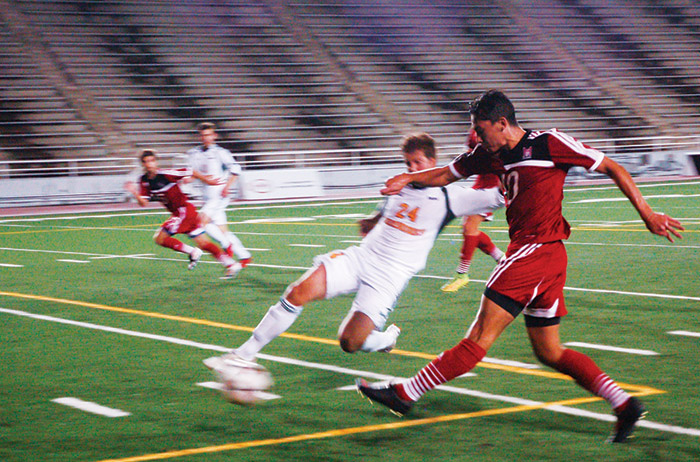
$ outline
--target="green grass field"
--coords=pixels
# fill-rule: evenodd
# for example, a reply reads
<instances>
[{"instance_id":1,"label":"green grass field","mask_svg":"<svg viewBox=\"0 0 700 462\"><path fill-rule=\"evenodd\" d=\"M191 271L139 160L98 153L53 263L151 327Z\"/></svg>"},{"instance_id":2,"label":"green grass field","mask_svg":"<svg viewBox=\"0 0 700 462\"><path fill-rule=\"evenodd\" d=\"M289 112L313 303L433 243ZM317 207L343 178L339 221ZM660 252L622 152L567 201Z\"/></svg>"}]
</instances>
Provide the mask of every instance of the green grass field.
<instances>
[{"instance_id":1,"label":"green grass field","mask_svg":"<svg viewBox=\"0 0 700 462\"><path fill-rule=\"evenodd\" d=\"M308 305L288 334L268 345L260 362L271 371L276 383L270 391L282 397L250 407L227 404L215 391L196 384L213 380L200 361L218 352L217 348L239 346L288 284L300 276L315 255L358 242L356 219L373 211L377 200L317 201L271 205L236 205L228 213L232 227L253 253L255 262L232 281L220 280L224 269L207 256L194 271L187 271L185 256L156 246L150 237L167 215L160 210L123 211L0 218L0 318L2 325L0 392L0 460L5 461L290 461L695 461L700 459L700 337L668 334L672 331L700 332L700 199L697 182L642 185L652 207L681 219L687 227L684 239L672 244L648 233L628 202L611 186L566 188L565 215L574 229L568 244L567 316L562 323L562 341L653 351L655 356L582 347L609 375L643 399L650 413L629 444L611 446L604 443L613 423L601 419L610 413L607 405L545 367L536 368L521 319L516 320L487 356L518 363L483 363L474 369L475 375L450 382L458 391L434 390L423 398L410 414L401 420L348 389L356 376L377 374L411 377L430 358L455 344L463 335L475 312L493 261L477 251L472 265L470 286L455 294L443 294L438 288L454 272L461 243L459 222L453 222L439 238L425 270L410 283L391 318L403 331L394 354L344 354L335 342L337 327L352 302L350 296ZM126 416L110 418L51 402L60 397L73 397L130 413ZM508 243L503 210L483 228L503 250Z\"/></svg>"}]
</instances>

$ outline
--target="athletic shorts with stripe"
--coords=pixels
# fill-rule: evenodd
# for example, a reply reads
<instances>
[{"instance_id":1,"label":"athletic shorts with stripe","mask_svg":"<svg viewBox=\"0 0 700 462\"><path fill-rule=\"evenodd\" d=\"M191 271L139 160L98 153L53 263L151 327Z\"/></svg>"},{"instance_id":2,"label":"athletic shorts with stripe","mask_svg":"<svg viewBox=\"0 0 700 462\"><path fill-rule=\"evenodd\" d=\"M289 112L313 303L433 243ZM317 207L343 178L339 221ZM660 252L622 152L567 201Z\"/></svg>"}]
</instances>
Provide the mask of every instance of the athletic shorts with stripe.
<instances>
[{"instance_id":1,"label":"athletic shorts with stripe","mask_svg":"<svg viewBox=\"0 0 700 462\"><path fill-rule=\"evenodd\" d=\"M521 312L528 317L535 318L547 325L546 320L554 320L567 314L564 300L563 291L566 279L567 257L565 246L561 241L547 243L527 244L516 249L509 249L505 259L497 265L486 284L484 296L496 303L515 317Z\"/></svg>"}]
</instances>

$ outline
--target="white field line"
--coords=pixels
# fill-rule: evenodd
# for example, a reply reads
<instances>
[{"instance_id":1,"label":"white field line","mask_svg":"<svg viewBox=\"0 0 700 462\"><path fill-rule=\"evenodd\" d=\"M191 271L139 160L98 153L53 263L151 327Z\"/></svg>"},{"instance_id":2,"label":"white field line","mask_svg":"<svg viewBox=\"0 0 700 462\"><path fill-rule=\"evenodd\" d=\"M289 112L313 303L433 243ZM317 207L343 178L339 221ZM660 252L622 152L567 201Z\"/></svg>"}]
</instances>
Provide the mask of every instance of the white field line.
<instances>
[{"instance_id":1,"label":"white field line","mask_svg":"<svg viewBox=\"0 0 700 462\"><path fill-rule=\"evenodd\" d=\"M17 264L1 263L0 262L0 267L17 268L21 268L25 266L23 265Z\"/></svg>"},{"instance_id":2,"label":"white field line","mask_svg":"<svg viewBox=\"0 0 700 462\"><path fill-rule=\"evenodd\" d=\"M104 416L112 418L129 416L131 413L116 409L107 407L91 402L72 397L65 397L61 398L57 398L50 401L77 409L90 413Z\"/></svg>"},{"instance_id":3,"label":"white field line","mask_svg":"<svg viewBox=\"0 0 700 462\"><path fill-rule=\"evenodd\" d=\"M320 244L303 244L295 243L291 243L287 245L290 247L294 247L311 248L322 248L326 247L326 245Z\"/></svg>"},{"instance_id":4,"label":"white field line","mask_svg":"<svg viewBox=\"0 0 700 462\"><path fill-rule=\"evenodd\" d=\"M105 326L42 315L21 311L0 308L0 312L18 316L70 325L136 337L145 338L181 345L216 351L227 352L229 348L171 337L152 334ZM259 358L264 360L355 376L359 376L379 380L392 380L401 378L387 375L341 367L333 365L298 360L290 358L260 354ZM542 405L542 402L514 397L483 392L445 385L441 385L436 389L458 394L521 405ZM610 422L616 420L612 415L592 412L565 406L553 405L542 408L556 412ZM651 421L641 421L637 425L644 427L667 432L683 434L700 437L700 429L680 427Z\"/></svg>"},{"instance_id":5,"label":"white field line","mask_svg":"<svg viewBox=\"0 0 700 462\"><path fill-rule=\"evenodd\" d=\"M668 334L674 335L687 336L692 337L696 337L700 338L700 332L695 332L680 330L676 330L678 331L669 331Z\"/></svg>"},{"instance_id":6,"label":"white field line","mask_svg":"<svg viewBox=\"0 0 700 462\"><path fill-rule=\"evenodd\" d=\"M145 253L147 254L143 254L121 255L111 255L101 256L89 257L90 259L94 260L107 259L124 258L128 258L147 257L145 256L151 257L156 255L151 253Z\"/></svg>"},{"instance_id":7,"label":"white field line","mask_svg":"<svg viewBox=\"0 0 700 462\"><path fill-rule=\"evenodd\" d=\"M90 263L90 261L83 260L67 259L56 259L56 261L61 262L71 263L86 264Z\"/></svg>"},{"instance_id":8,"label":"white field line","mask_svg":"<svg viewBox=\"0 0 700 462\"><path fill-rule=\"evenodd\" d=\"M610 351L631 354L647 356L655 356L660 354L650 350L639 349L625 348L606 345L594 344L583 342L568 342L563 345L569 346L593 349L605 351Z\"/></svg>"},{"instance_id":9,"label":"white field line","mask_svg":"<svg viewBox=\"0 0 700 462\"><path fill-rule=\"evenodd\" d=\"M70 220L101 218L111 218L140 216L161 215L170 215L170 212L158 209L147 211L139 211L120 213L109 212L105 213L84 215L73 215L27 218L12 218L0 220L0 224L13 223ZM312 203L303 203L234 207L230 207L225 210L228 212L258 210L281 209L308 207L317 207L329 205L335 206L344 205L350 205L372 203L376 203L381 200L381 196L377 195L377 197L367 200L343 201L337 201L331 200ZM304 202L304 200L299 200L299 202Z\"/></svg>"},{"instance_id":10,"label":"white field line","mask_svg":"<svg viewBox=\"0 0 700 462\"><path fill-rule=\"evenodd\" d=\"M700 301L700 297L696 296L689 296L638 292L634 292L604 289L600 289L580 288L565 286L564 289L573 291L599 293L623 295L641 297L682 300ZM0 251L9 251L72 255L89 257L102 256L108 256L105 254L90 253L82 252L60 251L33 249L14 248L0 247ZM284 269L308 270L309 267L252 263L248 266ZM186 262L186 259L167 258L157 257L134 257L122 256L125 258L131 258L139 260L150 260L180 262ZM414 277L419 278L445 280L451 279L451 276L440 276L423 274L419 274ZM211 264L220 265L220 262L210 261L200 261L200 264ZM485 283L487 280L471 279L475 282Z\"/></svg>"}]
</instances>

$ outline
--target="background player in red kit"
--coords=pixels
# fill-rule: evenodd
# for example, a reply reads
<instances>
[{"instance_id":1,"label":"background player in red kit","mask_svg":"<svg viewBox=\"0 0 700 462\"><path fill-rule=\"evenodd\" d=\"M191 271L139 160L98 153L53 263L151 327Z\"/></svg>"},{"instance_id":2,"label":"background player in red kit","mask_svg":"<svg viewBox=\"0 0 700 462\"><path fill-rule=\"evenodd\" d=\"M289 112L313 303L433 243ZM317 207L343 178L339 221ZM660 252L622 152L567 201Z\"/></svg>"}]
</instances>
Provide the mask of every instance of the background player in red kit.
<instances>
[{"instance_id":1,"label":"background player in red kit","mask_svg":"<svg viewBox=\"0 0 700 462\"><path fill-rule=\"evenodd\" d=\"M140 157L141 162L145 173L140 178L139 185L130 182L125 185L126 189L132 193L141 206L145 206L149 200L159 201L172 213L171 217L162 224L158 232L154 235L154 239L157 244L189 255L190 262L188 268L193 270L202 255L202 250L209 252L226 267L226 277L234 277L242 267L206 237L195 207L189 201L178 185L179 181L191 175L191 171L187 169L164 171L158 170L156 153L151 150L144 150ZM180 241L172 236L182 233L193 239L199 248L195 248Z\"/></svg>"},{"instance_id":2,"label":"background player in red kit","mask_svg":"<svg viewBox=\"0 0 700 462\"><path fill-rule=\"evenodd\" d=\"M467 216L463 220L463 241L460 254L460 261L457 267L455 277L441 286L441 290L447 292L455 292L467 285L470 280L468 275L474 253L477 248L497 262L503 257L504 253L492 241L487 234L479 230L480 224L485 221L492 221L494 212ZM471 188L476 190L483 189L500 188L500 180L498 175L492 173L478 174ZM467 147L469 151L474 150L480 141L475 131L470 130L467 140Z\"/></svg>"},{"instance_id":3,"label":"background player in red kit","mask_svg":"<svg viewBox=\"0 0 700 462\"><path fill-rule=\"evenodd\" d=\"M358 380L358 387L363 394L401 414L407 412L415 401L426 392L471 370L484 356L494 342L519 313L523 312L528 335L534 352L541 362L573 378L580 386L609 402L618 420L609 442L624 442L646 410L641 402L624 391L587 356L562 346L559 335L559 322L566 313L563 292L566 275L567 257L563 241L570 235L570 227L562 215L563 185L569 167L580 166L609 176L630 201L651 233L665 237L670 241L684 229L677 220L652 210L625 169L603 154L554 129L542 132L527 131L518 125L512 103L502 92L491 90L476 99L470 109L473 128L483 142L474 152L461 155L447 166L415 173L404 173L388 180L382 194L393 195L410 183L432 186L445 185L470 175L491 172L499 174L507 194L506 216L511 240L505 259L498 264L487 282L478 313L465 338L454 347L444 352L411 378L403 382L369 384L363 380Z\"/></svg>"}]
</instances>

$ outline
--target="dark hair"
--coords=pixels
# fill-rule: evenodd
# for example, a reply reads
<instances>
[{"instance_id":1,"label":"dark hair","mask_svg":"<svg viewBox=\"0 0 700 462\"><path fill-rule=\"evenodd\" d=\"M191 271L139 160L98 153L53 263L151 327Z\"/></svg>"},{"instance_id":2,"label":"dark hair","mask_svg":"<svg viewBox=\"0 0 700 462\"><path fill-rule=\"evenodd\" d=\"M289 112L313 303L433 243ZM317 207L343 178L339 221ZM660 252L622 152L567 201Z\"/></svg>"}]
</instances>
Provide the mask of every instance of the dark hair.
<instances>
[{"instance_id":1,"label":"dark hair","mask_svg":"<svg viewBox=\"0 0 700 462\"><path fill-rule=\"evenodd\" d=\"M215 131L216 129L215 124L211 122L203 122L199 124L198 123L197 130L200 132L210 129Z\"/></svg>"},{"instance_id":2,"label":"dark hair","mask_svg":"<svg viewBox=\"0 0 700 462\"><path fill-rule=\"evenodd\" d=\"M141 163L142 162L143 162L146 157L153 157L157 158L156 151L151 149L146 149L144 150L143 150L140 156Z\"/></svg>"},{"instance_id":3,"label":"dark hair","mask_svg":"<svg viewBox=\"0 0 700 462\"><path fill-rule=\"evenodd\" d=\"M426 157L432 159L436 158L436 149L434 140L428 133L422 132L414 133L407 136L402 140L401 147L403 153L411 153L418 150L422 150Z\"/></svg>"},{"instance_id":4,"label":"dark hair","mask_svg":"<svg viewBox=\"0 0 700 462\"><path fill-rule=\"evenodd\" d=\"M469 112L475 120L484 120L494 123L503 117L507 120L510 125L517 125L517 121L514 106L505 94L497 90L489 90L474 100L470 105Z\"/></svg>"}]
</instances>

